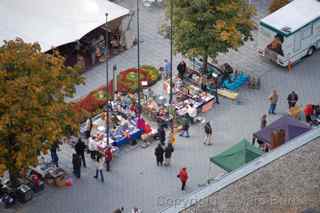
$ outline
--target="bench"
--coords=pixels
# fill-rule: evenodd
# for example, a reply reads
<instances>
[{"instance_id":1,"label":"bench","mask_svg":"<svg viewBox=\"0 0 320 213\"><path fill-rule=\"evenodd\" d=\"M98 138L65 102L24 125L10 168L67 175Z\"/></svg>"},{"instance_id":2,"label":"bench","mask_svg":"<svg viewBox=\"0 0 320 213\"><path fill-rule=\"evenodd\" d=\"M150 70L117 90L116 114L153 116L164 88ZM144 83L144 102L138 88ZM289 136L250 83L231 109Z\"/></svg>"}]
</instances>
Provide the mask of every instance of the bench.
<instances>
[{"instance_id":1,"label":"bench","mask_svg":"<svg viewBox=\"0 0 320 213\"><path fill-rule=\"evenodd\" d=\"M234 92L226 89L218 89L218 95L219 95L232 101L236 101L238 97L239 93Z\"/></svg>"}]
</instances>

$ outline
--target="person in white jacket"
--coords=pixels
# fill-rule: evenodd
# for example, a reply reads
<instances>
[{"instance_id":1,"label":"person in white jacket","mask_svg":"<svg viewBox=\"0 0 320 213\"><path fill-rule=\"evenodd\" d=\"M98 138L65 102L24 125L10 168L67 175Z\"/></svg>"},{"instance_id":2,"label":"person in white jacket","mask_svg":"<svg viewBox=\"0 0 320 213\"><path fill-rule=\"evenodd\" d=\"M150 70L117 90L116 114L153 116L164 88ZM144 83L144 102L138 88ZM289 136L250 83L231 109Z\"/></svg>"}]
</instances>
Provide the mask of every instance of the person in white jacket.
<instances>
[{"instance_id":1,"label":"person in white jacket","mask_svg":"<svg viewBox=\"0 0 320 213\"><path fill-rule=\"evenodd\" d=\"M94 178L98 179L98 176L100 172L101 181L104 182L104 180L103 171L102 171L104 167L104 163L105 161L101 154L99 152L97 155L96 170L96 176L95 174Z\"/></svg>"},{"instance_id":2,"label":"person in white jacket","mask_svg":"<svg viewBox=\"0 0 320 213\"><path fill-rule=\"evenodd\" d=\"M189 106L188 104L187 113L187 114L189 118L190 119L192 124L195 122L195 119L197 115L197 109L193 106L192 102Z\"/></svg>"},{"instance_id":3,"label":"person in white jacket","mask_svg":"<svg viewBox=\"0 0 320 213\"><path fill-rule=\"evenodd\" d=\"M96 158L97 148L97 144L95 140L95 137L93 136L94 137L90 137L88 141L88 149L90 153L91 157L91 159L95 160Z\"/></svg>"}]
</instances>

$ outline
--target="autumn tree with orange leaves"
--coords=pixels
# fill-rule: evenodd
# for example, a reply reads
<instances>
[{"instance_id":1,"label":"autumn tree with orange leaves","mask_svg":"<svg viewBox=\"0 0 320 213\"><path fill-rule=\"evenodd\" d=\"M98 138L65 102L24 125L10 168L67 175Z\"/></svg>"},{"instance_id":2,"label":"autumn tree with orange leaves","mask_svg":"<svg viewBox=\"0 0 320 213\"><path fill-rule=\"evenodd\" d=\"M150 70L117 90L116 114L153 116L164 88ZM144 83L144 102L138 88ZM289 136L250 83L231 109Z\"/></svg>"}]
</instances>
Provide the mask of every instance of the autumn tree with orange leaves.
<instances>
[{"instance_id":1,"label":"autumn tree with orange leaves","mask_svg":"<svg viewBox=\"0 0 320 213\"><path fill-rule=\"evenodd\" d=\"M50 145L62 137L69 130L77 131L80 125L75 121L76 117L69 104L64 101L65 97L72 97L75 92L75 85L83 83L83 79L79 75L78 69L64 66L64 58L57 53L49 54L42 53L39 44L28 44L17 38L17 40L5 42L0 48L0 173L8 170L12 182L15 183L20 171L25 168L37 164L37 158L41 152L46 153Z\"/></svg>"},{"instance_id":2,"label":"autumn tree with orange leaves","mask_svg":"<svg viewBox=\"0 0 320 213\"><path fill-rule=\"evenodd\" d=\"M219 53L225 53L232 49L236 50L249 39L252 39L252 31L255 27L255 22L251 19L255 14L255 8L247 3L247 0L169 0L166 5L166 14L169 19L170 16L171 1L173 1L173 38L175 50L189 57L201 57L203 60L204 73L207 71L207 65L208 57L216 58Z\"/></svg>"}]
</instances>

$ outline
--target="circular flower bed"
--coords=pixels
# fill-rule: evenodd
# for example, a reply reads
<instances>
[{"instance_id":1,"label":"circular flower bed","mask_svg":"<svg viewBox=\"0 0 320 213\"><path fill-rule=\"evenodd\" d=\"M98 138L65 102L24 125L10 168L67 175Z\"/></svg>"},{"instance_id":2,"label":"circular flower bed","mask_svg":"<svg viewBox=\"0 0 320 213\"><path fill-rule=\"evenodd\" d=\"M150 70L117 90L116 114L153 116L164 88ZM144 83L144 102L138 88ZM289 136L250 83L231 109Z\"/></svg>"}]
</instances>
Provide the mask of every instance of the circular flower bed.
<instances>
[{"instance_id":1,"label":"circular flower bed","mask_svg":"<svg viewBox=\"0 0 320 213\"><path fill-rule=\"evenodd\" d=\"M136 68L130 68L128 69L120 72L117 82L117 90L120 92L130 92L132 93L137 91L138 87L138 69ZM159 70L152 66L146 65L144 65L140 67L140 82L142 81L147 82L147 87L151 86L157 82L160 78L160 74ZM113 88L112 87L112 82L109 86L109 89Z\"/></svg>"},{"instance_id":2,"label":"circular flower bed","mask_svg":"<svg viewBox=\"0 0 320 213\"><path fill-rule=\"evenodd\" d=\"M99 112L103 110L103 106L104 106L107 100L108 95L112 93L112 89L113 81L111 80L108 86L108 94L106 90L106 86L102 86L95 90L91 92L85 97L79 100L78 102L74 103L74 110L81 116L80 120L83 121L90 114L94 114ZM126 92L133 93L137 91L138 87L138 72L137 68L129 68L128 70L121 71L117 79L117 90L120 92ZM154 85L160 78L160 74L159 70L152 66L147 65L143 65L140 69L140 82L143 81L147 82L147 87Z\"/></svg>"}]
</instances>

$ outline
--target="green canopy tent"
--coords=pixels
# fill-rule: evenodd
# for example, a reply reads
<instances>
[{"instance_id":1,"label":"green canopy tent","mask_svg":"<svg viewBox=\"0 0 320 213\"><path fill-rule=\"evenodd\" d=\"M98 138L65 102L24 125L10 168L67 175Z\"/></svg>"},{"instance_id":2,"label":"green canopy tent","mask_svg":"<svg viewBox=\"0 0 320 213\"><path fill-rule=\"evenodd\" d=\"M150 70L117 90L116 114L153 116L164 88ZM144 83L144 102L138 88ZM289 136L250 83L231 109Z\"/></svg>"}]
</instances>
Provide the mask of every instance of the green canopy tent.
<instances>
[{"instance_id":1,"label":"green canopy tent","mask_svg":"<svg viewBox=\"0 0 320 213\"><path fill-rule=\"evenodd\" d=\"M228 172L230 172L242 166L258 157L262 155L263 153L260 149L254 146L245 139L242 139L239 143L233 146L225 151L221 153L216 156L210 158L210 161L215 164L222 168Z\"/></svg>"}]
</instances>

